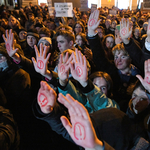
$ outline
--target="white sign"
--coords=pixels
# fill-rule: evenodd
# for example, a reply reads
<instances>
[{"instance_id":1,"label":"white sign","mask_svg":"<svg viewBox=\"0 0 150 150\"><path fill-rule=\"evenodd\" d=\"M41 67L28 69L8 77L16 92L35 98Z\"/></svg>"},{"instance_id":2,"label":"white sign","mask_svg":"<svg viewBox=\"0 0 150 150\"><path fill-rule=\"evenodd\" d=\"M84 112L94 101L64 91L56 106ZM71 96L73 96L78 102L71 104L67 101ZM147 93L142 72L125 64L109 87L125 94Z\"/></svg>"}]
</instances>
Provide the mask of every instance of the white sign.
<instances>
[{"instance_id":1,"label":"white sign","mask_svg":"<svg viewBox=\"0 0 150 150\"><path fill-rule=\"evenodd\" d=\"M55 11L56 13L56 17L73 17L73 7L72 3L54 3Z\"/></svg>"},{"instance_id":2,"label":"white sign","mask_svg":"<svg viewBox=\"0 0 150 150\"><path fill-rule=\"evenodd\" d=\"M80 0L81 8L80 6L80 11L88 11L88 1L86 0Z\"/></svg>"},{"instance_id":3,"label":"white sign","mask_svg":"<svg viewBox=\"0 0 150 150\"><path fill-rule=\"evenodd\" d=\"M109 10L109 14L116 15L117 13L117 11L115 10Z\"/></svg>"},{"instance_id":4,"label":"white sign","mask_svg":"<svg viewBox=\"0 0 150 150\"><path fill-rule=\"evenodd\" d=\"M97 8L97 4L91 4L91 13L93 13Z\"/></svg>"}]
</instances>

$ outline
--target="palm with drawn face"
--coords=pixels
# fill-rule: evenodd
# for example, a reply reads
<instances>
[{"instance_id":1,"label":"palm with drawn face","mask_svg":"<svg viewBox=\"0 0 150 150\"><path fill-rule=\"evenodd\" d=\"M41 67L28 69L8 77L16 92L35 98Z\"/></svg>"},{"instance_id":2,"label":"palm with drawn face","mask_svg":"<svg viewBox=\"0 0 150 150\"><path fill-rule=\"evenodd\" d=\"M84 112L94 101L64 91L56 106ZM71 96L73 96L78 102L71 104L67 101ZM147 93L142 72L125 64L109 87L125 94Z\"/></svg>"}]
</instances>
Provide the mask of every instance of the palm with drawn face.
<instances>
[{"instance_id":1,"label":"palm with drawn face","mask_svg":"<svg viewBox=\"0 0 150 150\"><path fill-rule=\"evenodd\" d=\"M124 73L129 72L127 71L131 69L130 68L131 60L129 56L124 53L124 52L120 50L121 51L116 51L115 56L114 54L114 59L115 65L117 68L118 69L124 74Z\"/></svg>"}]
</instances>

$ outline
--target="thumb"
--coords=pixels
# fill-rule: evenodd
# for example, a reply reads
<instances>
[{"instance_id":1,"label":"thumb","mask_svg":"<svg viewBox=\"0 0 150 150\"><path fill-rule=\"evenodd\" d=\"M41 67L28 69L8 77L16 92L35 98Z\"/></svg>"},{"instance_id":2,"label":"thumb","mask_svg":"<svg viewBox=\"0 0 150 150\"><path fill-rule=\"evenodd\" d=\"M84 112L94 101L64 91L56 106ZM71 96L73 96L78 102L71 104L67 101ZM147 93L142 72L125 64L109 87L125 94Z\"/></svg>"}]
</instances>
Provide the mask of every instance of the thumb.
<instances>
[{"instance_id":1,"label":"thumb","mask_svg":"<svg viewBox=\"0 0 150 150\"><path fill-rule=\"evenodd\" d=\"M60 118L63 125L69 134L71 133L71 129L72 127L69 121L65 116L61 116L61 118Z\"/></svg>"},{"instance_id":2,"label":"thumb","mask_svg":"<svg viewBox=\"0 0 150 150\"><path fill-rule=\"evenodd\" d=\"M34 57L32 57L32 61L35 69L36 63L36 61Z\"/></svg>"},{"instance_id":3,"label":"thumb","mask_svg":"<svg viewBox=\"0 0 150 150\"><path fill-rule=\"evenodd\" d=\"M140 81L142 84L142 86L144 81L141 75L136 75L136 76Z\"/></svg>"}]
</instances>

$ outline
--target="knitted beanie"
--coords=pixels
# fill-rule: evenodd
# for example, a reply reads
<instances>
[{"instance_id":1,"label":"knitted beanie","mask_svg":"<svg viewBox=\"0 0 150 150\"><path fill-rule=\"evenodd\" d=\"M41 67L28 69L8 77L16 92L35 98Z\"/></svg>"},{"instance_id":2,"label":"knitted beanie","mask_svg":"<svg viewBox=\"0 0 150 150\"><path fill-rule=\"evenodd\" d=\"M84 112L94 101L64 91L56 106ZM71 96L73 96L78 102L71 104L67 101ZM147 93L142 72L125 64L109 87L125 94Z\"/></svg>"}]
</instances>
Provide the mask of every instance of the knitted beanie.
<instances>
[{"instance_id":1,"label":"knitted beanie","mask_svg":"<svg viewBox=\"0 0 150 150\"><path fill-rule=\"evenodd\" d=\"M51 38L47 37L42 37L39 41L37 45L38 47L42 41L45 41L49 43L51 47L52 45L52 43Z\"/></svg>"}]
</instances>

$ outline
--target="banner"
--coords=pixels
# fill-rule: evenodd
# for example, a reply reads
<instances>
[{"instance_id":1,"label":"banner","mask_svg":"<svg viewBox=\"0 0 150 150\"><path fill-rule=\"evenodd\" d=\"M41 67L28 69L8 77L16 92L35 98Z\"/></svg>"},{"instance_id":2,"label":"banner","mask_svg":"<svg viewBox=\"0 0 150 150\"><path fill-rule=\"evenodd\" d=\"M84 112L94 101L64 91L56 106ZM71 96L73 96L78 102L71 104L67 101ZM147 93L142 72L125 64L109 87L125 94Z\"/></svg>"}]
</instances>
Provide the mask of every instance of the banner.
<instances>
[{"instance_id":1,"label":"banner","mask_svg":"<svg viewBox=\"0 0 150 150\"><path fill-rule=\"evenodd\" d=\"M56 14L56 17L73 17L73 13L72 10L73 12L73 7L72 3L54 3L55 10Z\"/></svg>"},{"instance_id":2,"label":"banner","mask_svg":"<svg viewBox=\"0 0 150 150\"><path fill-rule=\"evenodd\" d=\"M91 13L93 13L97 8L97 4L91 4Z\"/></svg>"},{"instance_id":3,"label":"banner","mask_svg":"<svg viewBox=\"0 0 150 150\"><path fill-rule=\"evenodd\" d=\"M81 8L80 6L80 11L88 11L88 0L80 0Z\"/></svg>"}]
</instances>

